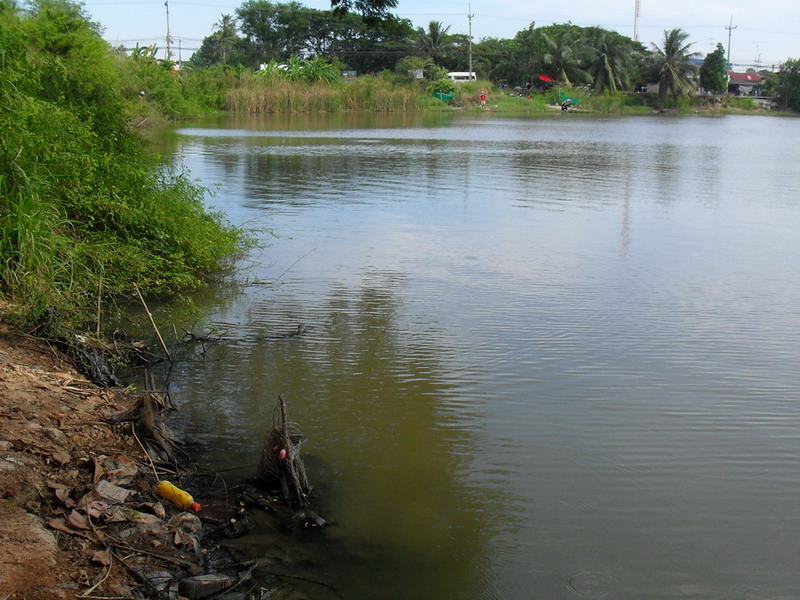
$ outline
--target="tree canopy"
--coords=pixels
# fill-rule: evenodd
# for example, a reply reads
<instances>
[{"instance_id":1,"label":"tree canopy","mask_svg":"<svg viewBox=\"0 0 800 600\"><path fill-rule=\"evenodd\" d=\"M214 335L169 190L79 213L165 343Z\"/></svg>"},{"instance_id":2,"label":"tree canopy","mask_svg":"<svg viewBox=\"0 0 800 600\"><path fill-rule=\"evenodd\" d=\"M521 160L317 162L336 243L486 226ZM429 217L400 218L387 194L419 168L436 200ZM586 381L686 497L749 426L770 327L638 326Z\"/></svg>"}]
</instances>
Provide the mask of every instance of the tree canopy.
<instances>
[{"instance_id":1,"label":"tree canopy","mask_svg":"<svg viewBox=\"0 0 800 600\"><path fill-rule=\"evenodd\" d=\"M777 74L775 86L775 92L777 93L779 100L785 107L796 111L800 111L800 59L789 59L782 64Z\"/></svg>"},{"instance_id":2,"label":"tree canopy","mask_svg":"<svg viewBox=\"0 0 800 600\"><path fill-rule=\"evenodd\" d=\"M658 88L659 107L663 109L669 94L675 102L682 95L688 95L692 89L697 71L697 67L690 60L696 57L698 53L690 51L692 44L685 41L690 37L688 33L679 28L664 32L664 40L662 48L653 44L653 48L656 52L655 63L658 73L659 90Z\"/></svg>"},{"instance_id":3,"label":"tree canopy","mask_svg":"<svg viewBox=\"0 0 800 600\"><path fill-rule=\"evenodd\" d=\"M726 92L728 83L728 65L723 45L718 43L716 49L712 52L707 54L699 71L701 87L710 92L717 94Z\"/></svg>"}]
</instances>

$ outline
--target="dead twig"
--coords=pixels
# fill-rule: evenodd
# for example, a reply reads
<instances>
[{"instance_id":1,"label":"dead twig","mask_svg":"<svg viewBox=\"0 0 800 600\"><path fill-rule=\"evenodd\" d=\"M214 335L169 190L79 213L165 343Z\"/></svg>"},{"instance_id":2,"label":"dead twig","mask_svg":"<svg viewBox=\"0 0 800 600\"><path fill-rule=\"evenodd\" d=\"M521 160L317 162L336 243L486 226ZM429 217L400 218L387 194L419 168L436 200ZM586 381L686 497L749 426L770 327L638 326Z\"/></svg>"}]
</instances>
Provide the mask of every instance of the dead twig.
<instances>
[{"instance_id":1,"label":"dead twig","mask_svg":"<svg viewBox=\"0 0 800 600\"><path fill-rule=\"evenodd\" d=\"M169 351L154 320L154 319L139 289L138 285L134 283L134 288L147 315L150 322L153 327L161 345L164 350L171 365L174 364Z\"/></svg>"}]
</instances>

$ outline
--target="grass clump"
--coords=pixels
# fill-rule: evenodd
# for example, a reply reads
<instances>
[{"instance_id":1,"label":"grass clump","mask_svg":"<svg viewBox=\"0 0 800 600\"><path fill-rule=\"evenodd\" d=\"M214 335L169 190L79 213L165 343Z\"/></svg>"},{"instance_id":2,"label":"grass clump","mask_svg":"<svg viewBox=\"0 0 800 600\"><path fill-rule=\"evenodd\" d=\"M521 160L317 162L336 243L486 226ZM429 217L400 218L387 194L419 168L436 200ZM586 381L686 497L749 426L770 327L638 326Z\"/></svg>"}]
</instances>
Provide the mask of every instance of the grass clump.
<instances>
[{"instance_id":1,"label":"grass clump","mask_svg":"<svg viewBox=\"0 0 800 600\"><path fill-rule=\"evenodd\" d=\"M80 326L91 319L99 297L109 300L131 293L134 283L152 295L167 296L202 285L206 277L224 266L226 258L242 246L242 234L204 206L205 192L170 165L158 164L146 153L142 141L128 131L128 106L122 93L114 56L77 5L62 0L40 0L28 13L19 13L12 2L0 0L0 175L0 294L15 307L23 324L43 323L43 315L58 315L57 324Z\"/></svg>"},{"instance_id":2,"label":"grass clump","mask_svg":"<svg viewBox=\"0 0 800 600\"><path fill-rule=\"evenodd\" d=\"M319 80L311 82L284 78L273 73L245 72L239 78L238 85L228 90L224 108L228 111L251 114L356 111L369 111L390 112L423 109L430 104L426 94L422 94L417 86L397 83L390 78L378 75L361 77L352 82Z\"/></svg>"}]
</instances>

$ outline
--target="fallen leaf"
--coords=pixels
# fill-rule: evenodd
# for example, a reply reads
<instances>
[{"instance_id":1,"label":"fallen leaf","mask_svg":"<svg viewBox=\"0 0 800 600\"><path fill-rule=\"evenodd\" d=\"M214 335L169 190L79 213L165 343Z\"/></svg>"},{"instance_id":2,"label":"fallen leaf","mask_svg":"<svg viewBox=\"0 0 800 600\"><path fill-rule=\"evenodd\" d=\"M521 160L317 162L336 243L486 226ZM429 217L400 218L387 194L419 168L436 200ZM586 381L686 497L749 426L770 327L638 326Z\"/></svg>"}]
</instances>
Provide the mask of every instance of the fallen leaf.
<instances>
[{"instance_id":1,"label":"fallen leaf","mask_svg":"<svg viewBox=\"0 0 800 600\"><path fill-rule=\"evenodd\" d=\"M86 510L87 514L91 517L97 519L103 514L111 508L111 505L106 502L99 500L95 500L89 504Z\"/></svg>"},{"instance_id":2,"label":"fallen leaf","mask_svg":"<svg viewBox=\"0 0 800 600\"><path fill-rule=\"evenodd\" d=\"M99 563L107 567L111 562L111 553L109 549L105 549L103 550L99 550L94 553L91 558L92 561Z\"/></svg>"},{"instance_id":3,"label":"fallen leaf","mask_svg":"<svg viewBox=\"0 0 800 600\"><path fill-rule=\"evenodd\" d=\"M73 508L77 505L70 495L70 491L66 489L59 488L55 490L55 495L63 504L69 508Z\"/></svg>"},{"instance_id":4,"label":"fallen leaf","mask_svg":"<svg viewBox=\"0 0 800 600\"><path fill-rule=\"evenodd\" d=\"M94 537L88 534L81 531L74 530L67 526L64 519L58 518L56 519L52 519L48 522L48 526L58 531L71 535L79 536L92 541L97 541Z\"/></svg>"},{"instance_id":5,"label":"fallen leaf","mask_svg":"<svg viewBox=\"0 0 800 600\"><path fill-rule=\"evenodd\" d=\"M75 510L72 511L67 519L66 524L71 528L87 530L90 529L90 525L88 519L83 515Z\"/></svg>"}]
</instances>

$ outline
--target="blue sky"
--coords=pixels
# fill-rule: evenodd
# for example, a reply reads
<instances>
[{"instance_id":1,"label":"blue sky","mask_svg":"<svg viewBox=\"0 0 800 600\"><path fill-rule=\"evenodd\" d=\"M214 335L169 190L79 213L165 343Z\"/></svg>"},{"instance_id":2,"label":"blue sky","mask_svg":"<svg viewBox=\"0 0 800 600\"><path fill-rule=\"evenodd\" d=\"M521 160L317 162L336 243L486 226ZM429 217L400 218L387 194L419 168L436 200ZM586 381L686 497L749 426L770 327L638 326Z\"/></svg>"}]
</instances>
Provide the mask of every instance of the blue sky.
<instances>
[{"instance_id":1,"label":"blue sky","mask_svg":"<svg viewBox=\"0 0 800 600\"><path fill-rule=\"evenodd\" d=\"M648 46L652 42L661 43L664 30L679 27L687 31L694 44L693 49L705 55L720 42L727 48L730 33L733 64L752 66L757 62L764 68L776 67L788 58L800 58L800 0L762 0L758 2L739 0L640 0L639 39ZM567 22L583 26L597 25L633 37L635 0L586 0L552 1L535 3L519 0L477 0L472 2L456 0L399 0L396 14L413 22L415 26L426 27L431 20L441 21L453 33L469 33L468 13L473 13L472 33L475 40L485 37L511 38L533 21L538 26ZM104 36L110 43L128 45L157 43L163 49L166 32L166 10L164 0L85 0L84 5L90 16L106 28ZM184 61L199 47L203 37L209 35L222 14L233 14L242 0L206 0L198 2L169 0L170 28L177 54L179 47ZM329 0L301 0L301 4L316 9L330 9ZM735 28L728 30L732 17Z\"/></svg>"}]
</instances>

